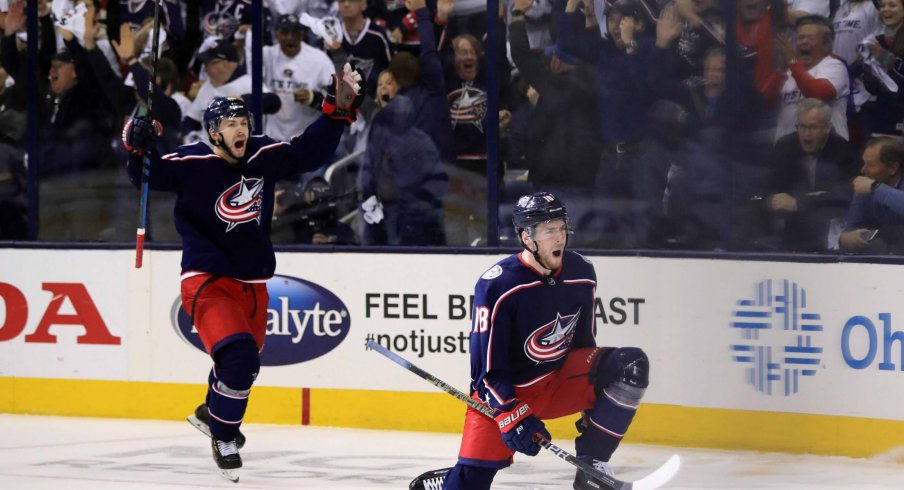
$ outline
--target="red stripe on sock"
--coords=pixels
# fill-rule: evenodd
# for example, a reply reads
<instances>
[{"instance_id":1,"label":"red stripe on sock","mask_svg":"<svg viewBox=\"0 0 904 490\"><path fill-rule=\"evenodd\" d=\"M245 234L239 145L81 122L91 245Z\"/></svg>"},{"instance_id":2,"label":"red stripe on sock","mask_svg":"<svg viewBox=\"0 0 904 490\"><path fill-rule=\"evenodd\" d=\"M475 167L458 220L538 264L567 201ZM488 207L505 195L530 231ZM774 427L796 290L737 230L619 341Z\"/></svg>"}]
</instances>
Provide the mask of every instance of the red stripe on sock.
<instances>
[{"instance_id":1,"label":"red stripe on sock","mask_svg":"<svg viewBox=\"0 0 904 490\"><path fill-rule=\"evenodd\" d=\"M302 396L301 405L301 425L305 426L310 425L310 388L302 388L301 398Z\"/></svg>"}]
</instances>

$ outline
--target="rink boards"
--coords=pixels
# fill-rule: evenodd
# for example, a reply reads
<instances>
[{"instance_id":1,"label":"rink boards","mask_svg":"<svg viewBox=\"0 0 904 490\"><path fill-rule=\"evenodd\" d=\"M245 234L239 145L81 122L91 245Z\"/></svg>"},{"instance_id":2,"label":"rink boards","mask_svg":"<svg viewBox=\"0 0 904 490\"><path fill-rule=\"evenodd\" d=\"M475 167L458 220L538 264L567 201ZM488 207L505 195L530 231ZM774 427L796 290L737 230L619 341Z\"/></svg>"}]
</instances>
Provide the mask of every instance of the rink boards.
<instances>
[{"instance_id":1,"label":"rink boards","mask_svg":"<svg viewBox=\"0 0 904 490\"><path fill-rule=\"evenodd\" d=\"M627 439L631 441L692 446L867 456L904 445L904 304L901 300L904 281L897 265L768 262L682 258L590 257L598 273L596 316L598 345L641 346L651 358L651 385ZM466 390L469 378L468 343L470 302L474 281L501 256L479 255L324 253L280 253L277 277L270 283L269 326L261 373L254 388L247 422L459 432L464 405L364 346L372 338L459 389ZM0 412L164 419L181 419L202 400L210 362L179 303L179 252L146 251L144 269L132 270L133 250L0 250ZM554 437L574 435L573 419L553 422Z\"/></svg>"}]
</instances>

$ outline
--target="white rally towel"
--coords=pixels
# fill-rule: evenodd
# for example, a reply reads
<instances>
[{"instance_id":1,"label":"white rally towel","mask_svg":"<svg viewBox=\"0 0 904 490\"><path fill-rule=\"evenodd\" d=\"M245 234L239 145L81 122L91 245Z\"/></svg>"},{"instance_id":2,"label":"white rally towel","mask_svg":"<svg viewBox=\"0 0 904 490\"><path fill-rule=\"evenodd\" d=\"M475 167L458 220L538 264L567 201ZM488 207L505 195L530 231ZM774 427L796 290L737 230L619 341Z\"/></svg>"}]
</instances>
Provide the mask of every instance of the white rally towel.
<instances>
[{"instance_id":1,"label":"white rally towel","mask_svg":"<svg viewBox=\"0 0 904 490\"><path fill-rule=\"evenodd\" d=\"M340 20L335 17L330 17L316 18L306 13L302 13L299 22L307 27L317 36L323 39L329 44L341 41L342 37L342 30Z\"/></svg>"}]
</instances>

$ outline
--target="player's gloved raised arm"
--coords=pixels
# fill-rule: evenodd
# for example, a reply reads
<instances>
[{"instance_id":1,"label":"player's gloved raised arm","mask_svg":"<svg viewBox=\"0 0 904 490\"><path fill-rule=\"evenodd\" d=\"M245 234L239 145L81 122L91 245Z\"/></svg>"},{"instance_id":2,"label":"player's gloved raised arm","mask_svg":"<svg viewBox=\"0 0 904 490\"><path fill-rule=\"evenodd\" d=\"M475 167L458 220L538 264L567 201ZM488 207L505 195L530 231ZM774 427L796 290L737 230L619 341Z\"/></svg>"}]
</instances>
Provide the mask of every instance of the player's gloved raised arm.
<instances>
[{"instance_id":1,"label":"player's gloved raised arm","mask_svg":"<svg viewBox=\"0 0 904 490\"><path fill-rule=\"evenodd\" d=\"M358 110L363 100L363 73L348 61L343 67L342 71L338 77L334 73L322 105L322 112L328 117L346 122L348 125L356 121Z\"/></svg>"},{"instance_id":2,"label":"player's gloved raised arm","mask_svg":"<svg viewBox=\"0 0 904 490\"><path fill-rule=\"evenodd\" d=\"M525 403L517 399L514 399L495 409L495 419L501 432L505 444L512 450L531 456L537 455L541 447L535 439L535 435L549 441L551 437L543 422L533 414L531 408Z\"/></svg>"},{"instance_id":3,"label":"player's gloved raised arm","mask_svg":"<svg viewBox=\"0 0 904 490\"><path fill-rule=\"evenodd\" d=\"M126 150L137 155L143 155L150 151L155 145L158 138L163 135L163 127L160 122L147 116L135 116L128 121L124 127L122 133L122 141Z\"/></svg>"}]
</instances>

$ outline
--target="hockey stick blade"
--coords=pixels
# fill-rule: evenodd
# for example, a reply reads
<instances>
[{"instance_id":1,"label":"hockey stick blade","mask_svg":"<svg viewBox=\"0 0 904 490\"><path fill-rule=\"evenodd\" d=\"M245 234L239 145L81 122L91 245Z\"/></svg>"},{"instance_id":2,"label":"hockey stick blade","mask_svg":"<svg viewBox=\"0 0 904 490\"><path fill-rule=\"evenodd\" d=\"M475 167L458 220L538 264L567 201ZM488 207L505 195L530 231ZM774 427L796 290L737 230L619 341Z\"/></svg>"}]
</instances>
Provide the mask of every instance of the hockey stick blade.
<instances>
[{"instance_id":1,"label":"hockey stick blade","mask_svg":"<svg viewBox=\"0 0 904 490\"><path fill-rule=\"evenodd\" d=\"M654 490L667 482L680 469L680 459L679 455L674 455L661 467L643 479L633 482L618 480L597 470L589 464L576 458L565 450L543 439L536 439L540 446L598 480L611 490ZM437 378L373 340L368 340L366 346L391 360L397 364L458 399L484 415L494 418L493 410L441 380Z\"/></svg>"}]
</instances>

